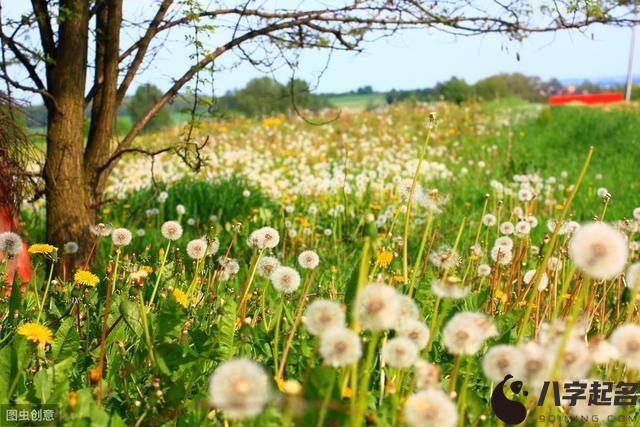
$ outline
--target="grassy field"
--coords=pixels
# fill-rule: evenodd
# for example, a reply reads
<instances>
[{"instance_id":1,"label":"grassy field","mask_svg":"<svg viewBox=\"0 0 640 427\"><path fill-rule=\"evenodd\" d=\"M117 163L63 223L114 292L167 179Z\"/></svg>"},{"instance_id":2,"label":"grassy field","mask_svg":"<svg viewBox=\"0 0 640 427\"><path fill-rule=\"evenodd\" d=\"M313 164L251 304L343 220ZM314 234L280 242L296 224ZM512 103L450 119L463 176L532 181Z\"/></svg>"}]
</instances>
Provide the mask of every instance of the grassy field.
<instances>
[{"instance_id":1,"label":"grassy field","mask_svg":"<svg viewBox=\"0 0 640 427\"><path fill-rule=\"evenodd\" d=\"M119 164L109 184L110 203L102 208L91 255L34 245L30 252L37 274L22 293L16 282L4 310L0 332L0 402L57 404L64 425L365 426L453 426L504 425L490 405L493 389L509 374L522 381L529 396L506 394L528 410L526 425L582 425L584 419L614 425L626 425L638 415L637 406L588 406L585 401L555 406L550 396L543 407L536 404L545 382L597 381L637 381L640 340L637 309L640 205L640 114L633 108L548 107L513 101L479 104L400 105L364 112L375 96L340 99L345 109L339 120L323 126L311 126L297 117L202 123L196 137L211 136L205 169L193 173L171 152L151 163L148 158L128 158ZM42 210L24 209L25 240L44 244ZM136 143L155 148L179 138L180 128L141 137ZM48 261L67 267L49 277Z\"/></svg>"},{"instance_id":2,"label":"grassy field","mask_svg":"<svg viewBox=\"0 0 640 427\"><path fill-rule=\"evenodd\" d=\"M386 102L384 94L379 94L375 93L373 94L363 94L343 95L330 97L329 101L333 107L340 109L348 109L358 111L384 106Z\"/></svg>"}]
</instances>

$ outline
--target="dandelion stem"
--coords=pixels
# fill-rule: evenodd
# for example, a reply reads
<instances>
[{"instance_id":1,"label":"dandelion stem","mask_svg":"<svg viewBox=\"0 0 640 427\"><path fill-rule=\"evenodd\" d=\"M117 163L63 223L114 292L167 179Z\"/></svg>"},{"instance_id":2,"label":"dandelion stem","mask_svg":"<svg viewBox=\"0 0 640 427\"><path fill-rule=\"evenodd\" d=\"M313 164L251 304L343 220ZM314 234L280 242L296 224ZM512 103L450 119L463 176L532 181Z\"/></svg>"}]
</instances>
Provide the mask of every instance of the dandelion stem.
<instances>
[{"instance_id":1,"label":"dandelion stem","mask_svg":"<svg viewBox=\"0 0 640 427\"><path fill-rule=\"evenodd\" d=\"M451 393L456 390L457 376L461 361L461 355L457 354L454 358L454 363L450 378L449 385L449 393Z\"/></svg>"},{"instance_id":2,"label":"dandelion stem","mask_svg":"<svg viewBox=\"0 0 640 427\"><path fill-rule=\"evenodd\" d=\"M102 384L105 353L105 344L107 332L108 319L110 310L112 292L115 287L117 276L117 272L120 253L119 247L116 251L116 256L112 280L107 282L105 309L102 328L100 344L100 350L98 364L98 370L99 374L97 398L97 402L100 407L102 404Z\"/></svg>"},{"instance_id":3,"label":"dandelion stem","mask_svg":"<svg viewBox=\"0 0 640 427\"><path fill-rule=\"evenodd\" d=\"M171 244L171 240L169 240L163 255L154 286L148 305L152 305L154 301L163 272Z\"/></svg>"},{"instance_id":4,"label":"dandelion stem","mask_svg":"<svg viewBox=\"0 0 640 427\"><path fill-rule=\"evenodd\" d=\"M409 227L411 215L411 210L414 194L421 168L429 143L434 120L430 117L430 122L425 140L420 153L419 158L413 177L411 186L406 205L406 212L404 225L403 246L403 280L406 285L409 279L408 274L408 243Z\"/></svg>"},{"instance_id":5,"label":"dandelion stem","mask_svg":"<svg viewBox=\"0 0 640 427\"><path fill-rule=\"evenodd\" d=\"M39 305L39 309L36 322L37 323L39 322L41 315L45 305L49 290L52 279L53 271L54 267L54 263L52 262L51 264L47 282L45 289L45 290L42 301Z\"/></svg>"}]
</instances>

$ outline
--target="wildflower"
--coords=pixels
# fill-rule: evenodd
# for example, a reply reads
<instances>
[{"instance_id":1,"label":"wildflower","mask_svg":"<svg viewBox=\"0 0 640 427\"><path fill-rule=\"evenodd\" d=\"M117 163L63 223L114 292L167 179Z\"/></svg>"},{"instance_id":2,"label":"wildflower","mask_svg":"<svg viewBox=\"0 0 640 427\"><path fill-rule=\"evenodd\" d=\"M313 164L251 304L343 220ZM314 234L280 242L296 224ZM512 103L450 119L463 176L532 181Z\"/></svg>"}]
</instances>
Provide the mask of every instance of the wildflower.
<instances>
[{"instance_id":1,"label":"wildflower","mask_svg":"<svg viewBox=\"0 0 640 427\"><path fill-rule=\"evenodd\" d=\"M593 223L583 226L574 234L569 243L569 255L577 267L594 278L599 280L612 278L620 273L623 269L626 263L628 255L628 247L624 236L609 225L602 223Z\"/></svg>"},{"instance_id":2,"label":"wildflower","mask_svg":"<svg viewBox=\"0 0 640 427\"><path fill-rule=\"evenodd\" d=\"M74 254L78 252L79 248L79 246L77 242L73 241L69 241L65 243L63 247L65 255L66 254Z\"/></svg>"},{"instance_id":3,"label":"wildflower","mask_svg":"<svg viewBox=\"0 0 640 427\"><path fill-rule=\"evenodd\" d=\"M280 238L278 231L271 227L263 227L259 229L252 232L247 240L247 244L251 247L259 249L270 249L274 248L278 245Z\"/></svg>"},{"instance_id":4,"label":"wildflower","mask_svg":"<svg viewBox=\"0 0 640 427\"><path fill-rule=\"evenodd\" d=\"M453 354L470 355L477 353L486 339L497 335L497 330L489 318L479 313L469 312L461 312L454 315L446 324L443 331L443 343L449 352Z\"/></svg>"},{"instance_id":5,"label":"wildflower","mask_svg":"<svg viewBox=\"0 0 640 427\"><path fill-rule=\"evenodd\" d=\"M271 274L281 265L277 258L270 256L264 256L259 259L256 269L258 275L264 278L270 278Z\"/></svg>"},{"instance_id":6,"label":"wildflower","mask_svg":"<svg viewBox=\"0 0 640 427\"><path fill-rule=\"evenodd\" d=\"M57 249L53 246L49 244L34 244L29 246L28 252L32 254L50 254Z\"/></svg>"},{"instance_id":7,"label":"wildflower","mask_svg":"<svg viewBox=\"0 0 640 427\"><path fill-rule=\"evenodd\" d=\"M176 213L179 215L183 215L186 213L186 209L184 205L180 204L179 204L177 205L176 206Z\"/></svg>"},{"instance_id":8,"label":"wildflower","mask_svg":"<svg viewBox=\"0 0 640 427\"><path fill-rule=\"evenodd\" d=\"M388 340L384 345L382 349L382 359L385 364L395 368L407 368L412 366L418 356L418 349L411 339L401 336Z\"/></svg>"},{"instance_id":9,"label":"wildflower","mask_svg":"<svg viewBox=\"0 0 640 427\"><path fill-rule=\"evenodd\" d=\"M175 298L179 305L180 305L184 308L187 308L189 305L189 300L186 294L181 290L177 288L173 289L173 294Z\"/></svg>"},{"instance_id":10,"label":"wildflower","mask_svg":"<svg viewBox=\"0 0 640 427\"><path fill-rule=\"evenodd\" d=\"M207 255L214 255L218 252L220 245L219 239L217 238L213 238L209 243L209 245L207 251Z\"/></svg>"},{"instance_id":11,"label":"wildflower","mask_svg":"<svg viewBox=\"0 0 640 427\"><path fill-rule=\"evenodd\" d=\"M513 255L511 251L500 247L494 247L491 251L490 255L492 259L496 262L501 265L507 265L511 262Z\"/></svg>"},{"instance_id":12,"label":"wildflower","mask_svg":"<svg viewBox=\"0 0 640 427\"><path fill-rule=\"evenodd\" d=\"M515 228L512 222L507 221L502 223L501 222L499 229L500 233L506 235L510 235L514 233Z\"/></svg>"},{"instance_id":13,"label":"wildflower","mask_svg":"<svg viewBox=\"0 0 640 427\"><path fill-rule=\"evenodd\" d=\"M621 361L626 364L627 367L633 369L640 369L640 325L627 323L619 326L613 331L610 340L611 344L618 350Z\"/></svg>"},{"instance_id":14,"label":"wildflower","mask_svg":"<svg viewBox=\"0 0 640 427\"><path fill-rule=\"evenodd\" d=\"M635 289L640 288L640 262L631 265L627 270L625 279L625 283L627 287L631 289Z\"/></svg>"},{"instance_id":15,"label":"wildflower","mask_svg":"<svg viewBox=\"0 0 640 427\"><path fill-rule=\"evenodd\" d=\"M311 335L319 336L328 330L339 327L344 327L345 323L345 314L344 312L338 303L332 301L319 299L311 303L305 311L303 318L303 322Z\"/></svg>"},{"instance_id":16,"label":"wildflower","mask_svg":"<svg viewBox=\"0 0 640 427\"><path fill-rule=\"evenodd\" d=\"M53 341L53 334L51 330L45 326L37 323L25 323L18 328L17 333L25 337L28 341L32 341L37 344L38 348L43 348L47 344L51 344Z\"/></svg>"},{"instance_id":17,"label":"wildflower","mask_svg":"<svg viewBox=\"0 0 640 427\"><path fill-rule=\"evenodd\" d=\"M74 275L74 282L87 286L94 287L100 282L99 277L88 271L84 270L77 270Z\"/></svg>"},{"instance_id":18,"label":"wildflower","mask_svg":"<svg viewBox=\"0 0 640 427\"><path fill-rule=\"evenodd\" d=\"M124 228L119 228L113 230L111 235L114 245L119 246L125 246L130 243L132 239L132 235L130 231Z\"/></svg>"},{"instance_id":19,"label":"wildflower","mask_svg":"<svg viewBox=\"0 0 640 427\"><path fill-rule=\"evenodd\" d=\"M2 232L0 235L0 252L2 252L8 257L14 257L21 253L23 247L22 240L18 234L11 232Z\"/></svg>"},{"instance_id":20,"label":"wildflower","mask_svg":"<svg viewBox=\"0 0 640 427\"><path fill-rule=\"evenodd\" d=\"M602 336L595 336L589 340L588 346L591 357L594 363L599 364L607 364L610 362L619 358L620 354L616 347L614 346Z\"/></svg>"},{"instance_id":21,"label":"wildflower","mask_svg":"<svg viewBox=\"0 0 640 427\"><path fill-rule=\"evenodd\" d=\"M298 272L294 269L290 267L280 266L273 272L270 278L275 289L281 292L286 293L290 293L294 291L299 287L300 283L300 276Z\"/></svg>"},{"instance_id":22,"label":"wildflower","mask_svg":"<svg viewBox=\"0 0 640 427\"><path fill-rule=\"evenodd\" d=\"M443 246L430 254L430 259L433 265L442 269L450 269L456 267L460 261L460 258L455 250L447 246Z\"/></svg>"},{"instance_id":23,"label":"wildflower","mask_svg":"<svg viewBox=\"0 0 640 427\"><path fill-rule=\"evenodd\" d=\"M523 221L519 221L515 226L515 234L519 237L524 237L530 233L531 229L530 223L524 220Z\"/></svg>"},{"instance_id":24,"label":"wildflower","mask_svg":"<svg viewBox=\"0 0 640 427\"><path fill-rule=\"evenodd\" d=\"M601 187L597 189L597 193L598 197L603 198L605 198L610 197L610 193L608 191L605 187Z\"/></svg>"},{"instance_id":25,"label":"wildflower","mask_svg":"<svg viewBox=\"0 0 640 427\"><path fill-rule=\"evenodd\" d=\"M534 196L533 192L528 188L523 188L519 190L518 194L518 198L520 201L527 202L532 200Z\"/></svg>"},{"instance_id":26,"label":"wildflower","mask_svg":"<svg viewBox=\"0 0 640 427\"><path fill-rule=\"evenodd\" d=\"M526 272L523 277L523 282L527 285L531 284L534 280L536 273L536 271L537 270L533 269ZM540 282L538 285L538 291L542 291L546 289L548 286L549 279L546 273L544 271L542 274L542 279L541 277Z\"/></svg>"},{"instance_id":27,"label":"wildflower","mask_svg":"<svg viewBox=\"0 0 640 427\"><path fill-rule=\"evenodd\" d=\"M523 367L523 361L522 356L518 348L510 345L497 345L492 347L486 352L482 362L482 367L487 378L496 383L502 381L507 374L511 374L516 378L521 378Z\"/></svg>"},{"instance_id":28,"label":"wildflower","mask_svg":"<svg viewBox=\"0 0 640 427\"><path fill-rule=\"evenodd\" d=\"M90 227L90 232L96 236L101 237L105 237L110 235L113 229L110 225L102 223L98 223L98 224L91 226Z\"/></svg>"},{"instance_id":29,"label":"wildflower","mask_svg":"<svg viewBox=\"0 0 640 427\"><path fill-rule=\"evenodd\" d=\"M171 220L172 221L167 221L162 224L161 228L161 232L162 236L169 240L174 241L178 240L183 234L183 229L179 222Z\"/></svg>"},{"instance_id":30,"label":"wildflower","mask_svg":"<svg viewBox=\"0 0 640 427\"><path fill-rule=\"evenodd\" d=\"M400 308L400 316L398 320L398 324L401 325L406 321L413 320L417 320L419 316L419 310L414 300L410 297L406 295L401 294L397 294L397 298L399 302Z\"/></svg>"},{"instance_id":31,"label":"wildflower","mask_svg":"<svg viewBox=\"0 0 640 427\"><path fill-rule=\"evenodd\" d=\"M433 294L440 298L460 299L466 297L470 291L469 287L466 287L462 281L456 277L451 276L444 279L434 279L431 286L431 290Z\"/></svg>"},{"instance_id":32,"label":"wildflower","mask_svg":"<svg viewBox=\"0 0 640 427\"><path fill-rule=\"evenodd\" d=\"M506 236L502 236L498 238L497 238L495 242L494 243L494 247L498 247L505 250L506 251L511 251L513 247L513 241L510 237Z\"/></svg>"},{"instance_id":33,"label":"wildflower","mask_svg":"<svg viewBox=\"0 0 640 427\"><path fill-rule=\"evenodd\" d=\"M416 387L418 390L435 389L439 388L440 374L440 370L438 366L423 359L418 359L415 364L415 377Z\"/></svg>"},{"instance_id":34,"label":"wildflower","mask_svg":"<svg viewBox=\"0 0 640 427\"><path fill-rule=\"evenodd\" d=\"M389 266L393 259L393 253L390 251L386 249L382 249L377 252L376 256L378 265L383 269L385 269Z\"/></svg>"},{"instance_id":35,"label":"wildflower","mask_svg":"<svg viewBox=\"0 0 640 427\"><path fill-rule=\"evenodd\" d=\"M326 363L334 367L340 367L350 365L356 362L362 356L362 348L359 336L350 329L342 327L338 327L327 330L321 335L320 340L319 352L324 359Z\"/></svg>"},{"instance_id":36,"label":"wildflower","mask_svg":"<svg viewBox=\"0 0 640 427\"><path fill-rule=\"evenodd\" d=\"M228 280L235 276L239 271L240 267L237 261L234 259L226 257L221 257L218 261L222 269L221 278L224 282Z\"/></svg>"},{"instance_id":37,"label":"wildflower","mask_svg":"<svg viewBox=\"0 0 640 427\"><path fill-rule=\"evenodd\" d=\"M208 244L206 240L201 238L202 239L196 239L192 240L187 244L186 251L188 256L193 259L198 260L203 258L207 255Z\"/></svg>"},{"instance_id":38,"label":"wildflower","mask_svg":"<svg viewBox=\"0 0 640 427\"><path fill-rule=\"evenodd\" d=\"M254 361L240 358L224 362L214 371L209 380L209 397L212 404L216 409L224 412L227 417L234 419L252 418L259 414L270 399L271 393L268 376L262 367Z\"/></svg>"},{"instance_id":39,"label":"wildflower","mask_svg":"<svg viewBox=\"0 0 640 427\"><path fill-rule=\"evenodd\" d=\"M496 225L497 221L496 216L492 214L487 214L483 216L482 221L485 226L490 227Z\"/></svg>"},{"instance_id":40,"label":"wildflower","mask_svg":"<svg viewBox=\"0 0 640 427\"><path fill-rule=\"evenodd\" d=\"M430 332L426 325L418 320L411 319L403 322L399 325L398 329L398 333L400 336L408 338L416 346L419 351L425 348L428 343L430 336Z\"/></svg>"},{"instance_id":41,"label":"wildflower","mask_svg":"<svg viewBox=\"0 0 640 427\"><path fill-rule=\"evenodd\" d=\"M446 393L440 390L423 390L408 397L404 404L403 413L408 424L412 427L453 427L457 425L458 417L457 408Z\"/></svg>"},{"instance_id":42,"label":"wildflower","mask_svg":"<svg viewBox=\"0 0 640 427\"><path fill-rule=\"evenodd\" d=\"M364 329L375 331L379 331L393 328L398 322L401 312L400 300L396 291L394 288L385 284L375 283L364 286L358 293L356 300L356 312L358 315L358 319Z\"/></svg>"},{"instance_id":43,"label":"wildflower","mask_svg":"<svg viewBox=\"0 0 640 427\"><path fill-rule=\"evenodd\" d=\"M305 269L315 269L319 264L319 257L317 253L311 250L307 250L299 254L298 258L298 262L301 267Z\"/></svg>"},{"instance_id":44,"label":"wildflower","mask_svg":"<svg viewBox=\"0 0 640 427\"><path fill-rule=\"evenodd\" d=\"M477 275L480 277L488 277L491 273L491 268L489 265L485 264L480 264L477 269Z\"/></svg>"}]
</instances>

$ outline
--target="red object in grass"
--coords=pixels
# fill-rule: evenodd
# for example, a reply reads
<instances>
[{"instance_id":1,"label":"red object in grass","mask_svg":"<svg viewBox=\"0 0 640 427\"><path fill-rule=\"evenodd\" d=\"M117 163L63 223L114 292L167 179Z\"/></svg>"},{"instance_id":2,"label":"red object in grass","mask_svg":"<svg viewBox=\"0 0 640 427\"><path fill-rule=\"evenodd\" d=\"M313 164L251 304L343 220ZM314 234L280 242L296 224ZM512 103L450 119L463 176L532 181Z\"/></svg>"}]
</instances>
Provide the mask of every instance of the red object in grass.
<instances>
[{"instance_id":1,"label":"red object in grass","mask_svg":"<svg viewBox=\"0 0 640 427\"><path fill-rule=\"evenodd\" d=\"M613 92L609 93L592 94L572 95L558 95L549 97L548 102L551 105L560 105L570 103L595 104L615 103L624 101L624 95L620 92Z\"/></svg>"}]
</instances>

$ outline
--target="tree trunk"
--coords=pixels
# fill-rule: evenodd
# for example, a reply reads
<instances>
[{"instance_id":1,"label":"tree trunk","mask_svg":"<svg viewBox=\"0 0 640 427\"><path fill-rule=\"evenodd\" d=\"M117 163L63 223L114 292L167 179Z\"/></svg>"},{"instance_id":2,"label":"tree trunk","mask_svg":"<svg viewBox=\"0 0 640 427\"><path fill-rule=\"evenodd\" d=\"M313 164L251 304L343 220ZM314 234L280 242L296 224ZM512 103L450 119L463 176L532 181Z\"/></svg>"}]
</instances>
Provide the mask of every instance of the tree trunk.
<instances>
[{"instance_id":1,"label":"tree trunk","mask_svg":"<svg viewBox=\"0 0 640 427\"><path fill-rule=\"evenodd\" d=\"M60 21L58 44L54 60L47 73L49 91L55 100L56 108L49 109L47 135L47 157L44 171L46 183L47 211L47 242L61 248L67 241L76 241L80 246L80 253L86 253L88 245L88 227L95 223L97 205L93 199L91 189L86 180L84 164L84 99L87 57L89 2L82 0L60 0L59 7L65 11L65 19Z\"/></svg>"}]
</instances>

